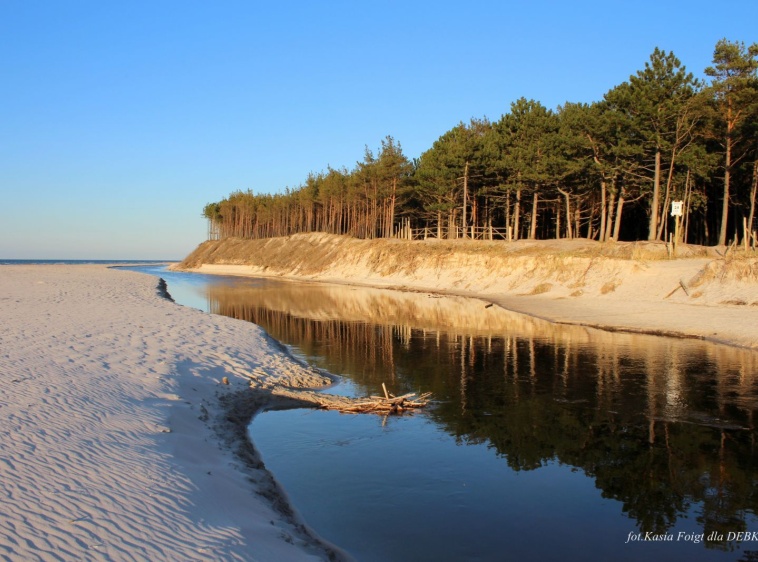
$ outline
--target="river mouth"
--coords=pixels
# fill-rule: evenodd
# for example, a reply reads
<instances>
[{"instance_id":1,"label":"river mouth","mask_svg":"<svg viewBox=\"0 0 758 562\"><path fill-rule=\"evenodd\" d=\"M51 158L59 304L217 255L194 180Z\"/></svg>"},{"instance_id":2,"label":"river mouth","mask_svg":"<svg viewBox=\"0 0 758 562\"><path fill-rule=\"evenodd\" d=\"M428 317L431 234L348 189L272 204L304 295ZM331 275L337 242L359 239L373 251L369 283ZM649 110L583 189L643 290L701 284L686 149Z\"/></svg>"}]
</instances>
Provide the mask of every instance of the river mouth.
<instances>
[{"instance_id":1,"label":"river mouth","mask_svg":"<svg viewBox=\"0 0 758 562\"><path fill-rule=\"evenodd\" d=\"M425 412L398 418L297 410L259 414L249 430L265 462L311 527L361 560L586 560L590 547L593 559L739 560L754 556L758 542L737 539L739 531L758 531L755 414L758 409L758 354L699 341L614 333L553 324L503 311L480 301L423 294L271 281L215 278L201 285L195 273L190 275L197 307L256 323L304 359L347 380L333 390L356 395L381 393L382 382L394 393L433 391L436 402ZM175 299L182 281L163 274Z\"/></svg>"}]
</instances>

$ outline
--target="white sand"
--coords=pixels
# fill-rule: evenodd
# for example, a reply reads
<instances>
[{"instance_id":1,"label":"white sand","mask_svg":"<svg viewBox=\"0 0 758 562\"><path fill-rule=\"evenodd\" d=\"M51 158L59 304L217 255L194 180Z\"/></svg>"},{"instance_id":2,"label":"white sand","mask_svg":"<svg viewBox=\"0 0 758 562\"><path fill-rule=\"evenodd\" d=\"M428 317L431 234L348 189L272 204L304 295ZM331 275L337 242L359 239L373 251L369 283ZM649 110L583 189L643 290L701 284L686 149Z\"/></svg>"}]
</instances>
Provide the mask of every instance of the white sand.
<instances>
[{"instance_id":1,"label":"white sand","mask_svg":"<svg viewBox=\"0 0 758 562\"><path fill-rule=\"evenodd\" d=\"M271 477L226 418L230 412L219 406L219 395L230 409L236 402L241 420L258 406L238 401L252 381L259 404L267 401L267 390L277 385L322 386L330 381L293 362L257 326L179 306L157 295L155 277L96 266L0 266L0 488L3 500L0 521L0 560L253 560L274 561L327 559L334 552L314 538L288 509ZM249 458L245 464L231 452L234 447ZM229 377L231 385L219 384L223 377Z\"/></svg>"}]
</instances>

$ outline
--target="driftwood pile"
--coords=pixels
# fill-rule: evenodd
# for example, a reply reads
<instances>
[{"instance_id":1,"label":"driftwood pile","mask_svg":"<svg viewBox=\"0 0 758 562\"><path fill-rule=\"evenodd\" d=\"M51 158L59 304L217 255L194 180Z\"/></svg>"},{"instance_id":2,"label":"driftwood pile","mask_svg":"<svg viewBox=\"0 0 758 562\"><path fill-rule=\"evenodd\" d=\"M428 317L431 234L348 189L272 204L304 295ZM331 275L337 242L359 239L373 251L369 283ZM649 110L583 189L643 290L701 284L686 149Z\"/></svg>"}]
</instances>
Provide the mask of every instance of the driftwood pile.
<instances>
[{"instance_id":1,"label":"driftwood pile","mask_svg":"<svg viewBox=\"0 0 758 562\"><path fill-rule=\"evenodd\" d=\"M395 396L388 392L383 383L384 396L370 396L366 398L354 398L323 393L306 390L299 390L279 388L272 393L278 396L290 398L302 403L321 409L330 410L336 410L343 413L373 413L386 415L400 414L427 406L432 393L424 393L418 396L414 393L405 394L401 396Z\"/></svg>"},{"instance_id":2,"label":"driftwood pile","mask_svg":"<svg viewBox=\"0 0 758 562\"><path fill-rule=\"evenodd\" d=\"M390 414L400 414L407 410L422 408L428 404L431 393L424 393L418 396L414 392L400 396L395 396L388 392L383 382L384 397L380 396L369 396L368 398L343 403L330 400L325 401L321 405L322 409L335 410L346 413L367 413Z\"/></svg>"},{"instance_id":3,"label":"driftwood pile","mask_svg":"<svg viewBox=\"0 0 758 562\"><path fill-rule=\"evenodd\" d=\"M430 402L431 393L423 393L418 396L414 393L405 394L401 396L395 396L387 391L386 387L383 383L384 396L370 396L366 398L354 398L323 393L310 390L298 390L278 387L271 393L277 396L292 399L301 404L327 410L336 410L343 413L373 413L380 414L385 416L407 412L426 406Z\"/></svg>"}]
</instances>

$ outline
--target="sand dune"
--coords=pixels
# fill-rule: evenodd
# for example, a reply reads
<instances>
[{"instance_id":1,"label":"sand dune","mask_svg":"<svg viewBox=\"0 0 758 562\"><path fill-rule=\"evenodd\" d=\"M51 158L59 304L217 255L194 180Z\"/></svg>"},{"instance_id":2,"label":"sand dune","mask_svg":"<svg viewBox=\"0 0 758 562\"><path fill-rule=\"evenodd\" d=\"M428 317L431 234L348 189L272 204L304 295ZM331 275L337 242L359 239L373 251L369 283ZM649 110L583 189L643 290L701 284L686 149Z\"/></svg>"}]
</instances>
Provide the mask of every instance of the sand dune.
<instances>
[{"instance_id":1,"label":"sand dune","mask_svg":"<svg viewBox=\"0 0 758 562\"><path fill-rule=\"evenodd\" d=\"M685 247L679 259L668 259L664 243L622 243L606 244L585 240L522 241L511 243L479 241L407 241L391 239L360 240L345 236L316 233L257 240L228 239L203 243L177 267L212 274L275 277L423 291L440 291L449 294L483 298L509 309L552 321L617 330L695 337L758 350L758 256L733 251L725 258L711 248Z\"/></svg>"},{"instance_id":2,"label":"sand dune","mask_svg":"<svg viewBox=\"0 0 758 562\"><path fill-rule=\"evenodd\" d=\"M96 266L3 266L0 270L0 488L2 496L0 523L0 558L10 560L317 560L339 555L308 532L287 508L269 474L256 463L254 452L248 452L250 462L244 464L232 452L234 436L219 439L227 412L219 408L217 395L228 402L252 385L258 387L261 401L272 386L323 386L331 381L293 362L256 326L178 306L158 296L155 278ZM231 385L219 384L224 376L230 378Z\"/></svg>"}]
</instances>

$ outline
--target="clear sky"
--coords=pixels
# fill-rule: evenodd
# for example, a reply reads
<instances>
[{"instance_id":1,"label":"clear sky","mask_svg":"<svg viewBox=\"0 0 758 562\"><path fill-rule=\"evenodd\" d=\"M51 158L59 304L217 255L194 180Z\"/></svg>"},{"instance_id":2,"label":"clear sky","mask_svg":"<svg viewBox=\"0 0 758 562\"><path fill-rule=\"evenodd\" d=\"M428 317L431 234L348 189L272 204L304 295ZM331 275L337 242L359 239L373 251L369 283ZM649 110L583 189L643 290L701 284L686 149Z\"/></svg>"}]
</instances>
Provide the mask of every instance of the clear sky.
<instances>
[{"instance_id":1,"label":"clear sky","mask_svg":"<svg viewBox=\"0 0 758 562\"><path fill-rule=\"evenodd\" d=\"M202 206L239 189L273 193L302 184L309 172L353 165L362 159L365 145L375 150L387 134L399 141L408 157L418 157L446 130L473 117L499 118L518 97L532 98L553 109L564 102L592 102L642 68L656 46L673 53L698 77L710 63L717 40L757 42L758 0L730 0L718 6L712 1L635 0L425 1L157 0L0 0L0 258L179 259L206 238Z\"/></svg>"}]
</instances>

